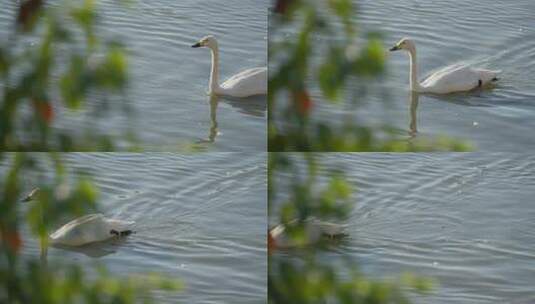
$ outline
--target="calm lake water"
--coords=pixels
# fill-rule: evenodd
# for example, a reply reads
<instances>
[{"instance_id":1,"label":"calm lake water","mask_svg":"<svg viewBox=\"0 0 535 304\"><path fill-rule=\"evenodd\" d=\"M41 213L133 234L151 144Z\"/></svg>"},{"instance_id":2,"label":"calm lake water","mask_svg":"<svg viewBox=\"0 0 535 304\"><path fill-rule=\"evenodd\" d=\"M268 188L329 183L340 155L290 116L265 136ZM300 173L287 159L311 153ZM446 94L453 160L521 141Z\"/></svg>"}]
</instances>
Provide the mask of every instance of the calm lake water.
<instances>
[{"instance_id":1,"label":"calm lake water","mask_svg":"<svg viewBox=\"0 0 535 304\"><path fill-rule=\"evenodd\" d=\"M74 172L84 171L91 173L100 193L100 211L108 217L134 221L136 234L129 237L123 242L110 242L82 247L78 252L55 248L48 248L48 264L62 263L83 265L85 270L92 272L97 264L103 264L116 275L155 272L181 279L186 289L179 293L156 293L158 303L265 303L267 283L266 274L267 264L265 238L266 232L266 154L217 153L190 155L156 153L142 154L84 154L63 154L69 168ZM23 234L24 242L23 254L27 257L39 258L39 242L25 229ZM46 180L46 174L38 173L30 175L23 186L29 190L39 179ZM4 173L7 167L4 162L0 168Z\"/></svg>"},{"instance_id":2,"label":"calm lake water","mask_svg":"<svg viewBox=\"0 0 535 304\"><path fill-rule=\"evenodd\" d=\"M321 156L322 172L342 168L355 191L355 206L347 223L348 237L338 246L320 253L320 258L323 262L335 265L344 265L343 257L349 256L368 275L381 278L391 277L406 272L434 278L437 284L429 296L410 295L416 303L534 303L533 286L535 282L535 270L533 263L535 256L535 208L533 204L535 193L535 157L524 154L484 153L424 154L333 154ZM283 176L278 185L285 185ZM270 223L275 225L276 219L272 218Z\"/></svg>"},{"instance_id":3,"label":"calm lake water","mask_svg":"<svg viewBox=\"0 0 535 304\"><path fill-rule=\"evenodd\" d=\"M316 119L332 123L348 117L370 125L380 125L389 124L397 129L400 137L409 139L410 104L416 105L414 115L419 138L427 138L442 135L470 141L478 151L523 151L535 147L535 137L531 135L535 125L535 20L535 2L530 0L506 1L477 0L457 1L424 1L420 0L380 1L353 1L359 8L355 20L363 31L377 31L382 32L386 50L404 37L409 37L416 42L420 79L440 67L462 62L474 66L502 71L498 85L495 89L440 96L420 95L413 98L409 97L409 56L403 52L387 53L387 71L383 79L370 83L361 81L349 83L347 90L352 93L363 85L369 93L365 98L359 98L361 105L356 111L350 101L346 100L340 105L332 105L318 102ZM316 38L316 49L326 45L325 38ZM289 30L284 37L275 37L272 39L294 39L295 35ZM320 96L318 88L314 86L311 91L316 99Z\"/></svg>"},{"instance_id":4,"label":"calm lake water","mask_svg":"<svg viewBox=\"0 0 535 304\"><path fill-rule=\"evenodd\" d=\"M117 38L126 44L129 54L129 67L131 71L130 87L126 97L134 112L131 117L119 111L99 122L99 130L108 134L118 134L129 126L138 135L141 145L147 150L166 151L179 149L185 145L196 143L209 150L224 151L266 151L266 97L262 96L243 99L235 99L224 97L212 100L206 95L210 69L210 52L206 49L195 49L190 46L209 33L218 37L220 52L220 75L221 81L245 68L267 66L267 9L269 1L250 0L210 1L173 1L169 0L153 1L133 1L131 5L121 5L122 1L105 0L98 2L101 23L99 27L103 36ZM60 103L55 103L56 111L63 113L57 117L55 128L59 130L71 130L87 123L88 118L83 115L74 115L62 107ZM0 42L5 40L14 22L17 1L1 1L0 6ZM96 95L88 103L95 105L99 104L101 97Z\"/></svg>"}]
</instances>

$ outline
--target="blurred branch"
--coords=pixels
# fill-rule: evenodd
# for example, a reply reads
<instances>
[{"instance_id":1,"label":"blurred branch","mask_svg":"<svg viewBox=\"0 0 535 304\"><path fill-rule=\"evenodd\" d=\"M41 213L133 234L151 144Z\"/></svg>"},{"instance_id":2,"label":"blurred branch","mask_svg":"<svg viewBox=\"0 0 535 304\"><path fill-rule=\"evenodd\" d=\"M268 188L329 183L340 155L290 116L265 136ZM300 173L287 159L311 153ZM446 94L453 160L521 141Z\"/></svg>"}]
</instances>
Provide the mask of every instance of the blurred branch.
<instances>
[{"instance_id":1,"label":"blurred branch","mask_svg":"<svg viewBox=\"0 0 535 304\"><path fill-rule=\"evenodd\" d=\"M329 248L329 242L315 242L305 239L311 236L303 232L307 230L307 219L312 218L327 219L339 222L347 219L353 207L352 189L340 170L319 176L317 172L324 172L318 163L318 155L311 153L270 153L269 162L269 181L268 209L270 219L276 218L284 227L288 242L299 245L282 252L270 247L268 258L268 295L269 303L296 303L300 304L313 303L360 303L365 304L410 303L405 292L411 290L424 293L430 290L432 282L428 279L406 274L394 280L374 280L367 277L358 270L358 265L342 252L337 252L337 259L320 259L321 252ZM288 198L282 201L278 195L281 190L280 180L284 180L284 188L289 190Z\"/></svg>"},{"instance_id":2,"label":"blurred branch","mask_svg":"<svg viewBox=\"0 0 535 304\"><path fill-rule=\"evenodd\" d=\"M21 2L18 8L16 23L9 40L0 46L0 86L2 90L0 97L0 151L55 151L114 150L116 145L115 136L99 134L93 124L103 115L111 112L112 101L120 101L124 104L119 108L129 114L130 110L123 95L128 84L128 64L124 48L118 41L101 41L97 34L96 25L98 18L94 1L90 0L72 2L66 0L62 6L46 6L43 1L30 0ZM81 115L91 115L91 124L68 130L57 130L54 125L68 113L77 111ZM134 137L129 129L119 138L134 145ZM98 96L103 100L96 104L86 102L89 96ZM110 100L109 95L118 97ZM85 37L84 41L77 37Z\"/></svg>"},{"instance_id":3,"label":"blurred branch","mask_svg":"<svg viewBox=\"0 0 535 304\"><path fill-rule=\"evenodd\" d=\"M12 167L6 172L1 172L0 189L0 279L0 303L136 303L141 300L151 302L150 293L155 290L177 291L183 287L179 280L167 278L154 274L114 276L107 272L105 268L101 268L96 277L87 277L80 266L59 264L49 267L46 258L48 234L53 224L64 218L70 218L84 214L89 210L98 210L97 190L89 179L83 177L71 182L63 169L63 162L59 154L32 154L19 153L15 154L0 154L0 159L5 162L2 167L7 168L10 161ZM32 180L30 176L39 172L47 172L49 183L45 185L31 185L40 187L38 200L25 208L20 200L23 187L22 181ZM26 241L21 236L22 221L27 221L32 235L41 241L42 254L38 257L21 256ZM20 217L21 212L26 216Z\"/></svg>"},{"instance_id":4,"label":"blurred branch","mask_svg":"<svg viewBox=\"0 0 535 304\"><path fill-rule=\"evenodd\" d=\"M441 138L434 140L409 140L401 138L389 127L370 127L352 117L342 121L319 122L315 117L315 112L320 111L320 102L335 103L347 98L347 85L349 81L365 82L379 79L385 73L385 51L379 33L373 32L360 35L354 22L356 9L353 0L333 0L325 1L303 0L276 0L270 15L270 44L269 48L270 70L268 102L270 111L268 119L269 151L426 151L445 150L464 151L470 149L469 145L463 142L446 138ZM357 107L366 96L366 91L357 91L354 103ZM319 97L312 97L311 87L319 89ZM288 32L296 33L289 36Z\"/></svg>"},{"instance_id":5,"label":"blurred branch","mask_svg":"<svg viewBox=\"0 0 535 304\"><path fill-rule=\"evenodd\" d=\"M128 64L123 46L116 41L101 41L96 31L97 14L95 4L93 0L67 1L58 6L46 6L42 0L26 0L17 5L16 22L7 40L0 47L0 151L56 151L113 150L116 145L116 137L100 134L90 126L63 131L56 130L55 123L66 113L59 110L76 111L83 115L90 113L94 116L91 121L96 121L98 115L110 112L108 96L122 96L128 84ZM67 177L61 154L30 154L22 153L12 154L0 153L0 160L7 171L0 174L0 303L118 303L151 302L150 294L154 289L169 290L180 290L181 284L175 280L155 275L125 276L121 278L114 277L102 269L97 277L87 278L80 266L55 265L52 269L46 262L48 234L52 224L65 217L79 216L90 210L98 210L96 189L90 179L82 178L72 181ZM39 201L24 208L21 202L22 181L28 182L36 172L49 172L46 185L34 184L40 188ZM20 232L25 220L28 222L31 234L41 241L42 253L40 257L22 257L21 253L26 243ZM99 112L92 113L88 98L95 95L102 96L101 108L94 106ZM135 138L127 132L127 136L119 138L133 143ZM122 108L128 114L128 107L125 103Z\"/></svg>"}]
</instances>

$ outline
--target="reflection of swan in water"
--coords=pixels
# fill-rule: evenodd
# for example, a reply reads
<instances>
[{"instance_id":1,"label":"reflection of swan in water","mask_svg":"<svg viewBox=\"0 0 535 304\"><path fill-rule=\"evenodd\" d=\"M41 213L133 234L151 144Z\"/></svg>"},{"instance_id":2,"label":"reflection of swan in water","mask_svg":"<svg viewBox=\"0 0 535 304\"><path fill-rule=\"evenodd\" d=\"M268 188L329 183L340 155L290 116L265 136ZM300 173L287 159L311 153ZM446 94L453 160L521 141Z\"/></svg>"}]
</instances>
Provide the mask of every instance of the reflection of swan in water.
<instances>
[{"instance_id":1,"label":"reflection of swan in water","mask_svg":"<svg viewBox=\"0 0 535 304\"><path fill-rule=\"evenodd\" d=\"M238 108L239 112L249 115L260 117L264 117L267 107L265 100L265 97L261 96L251 98L249 102L245 103L239 100L234 99L226 96L220 99L217 95L213 94L209 96L209 106L210 126L208 136L206 139L201 139L196 142L197 144L204 143L211 143L215 142L215 139L219 134L217 116L218 106L220 100L230 105L234 108Z\"/></svg>"},{"instance_id":2,"label":"reflection of swan in water","mask_svg":"<svg viewBox=\"0 0 535 304\"><path fill-rule=\"evenodd\" d=\"M249 98L248 102L244 103L242 100L228 96L223 96L220 100L228 104L233 108L237 109L238 112L241 113L252 116L260 117L264 117L266 113L267 109L266 96L256 96Z\"/></svg>"},{"instance_id":3,"label":"reflection of swan in water","mask_svg":"<svg viewBox=\"0 0 535 304\"><path fill-rule=\"evenodd\" d=\"M238 97L247 97L255 95L263 95L267 94L267 67L263 67L248 69L242 71L230 77L220 85L219 82L219 52L217 40L212 36L206 36L191 47L195 48L202 47L207 47L211 50L212 56L211 70L209 84L209 94L214 94Z\"/></svg>"},{"instance_id":4,"label":"reflection of swan in water","mask_svg":"<svg viewBox=\"0 0 535 304\"><path fill-rule=\"evenodd\" d=\"M52 244L52 247L55 248L64 250L69 251L81 253L87 256L91 257L96 258L104 256L111 254L116 253L115 247L120 245L124 243L126 239L122 238L117 238L111 239L105 241L95 242L79 246L72 246L58 245Z\"/></svg>"},{"instance_id":5,"label":"reflection of swan in water","mask_svg":"<svg viewBox=\"0 0 535 304\"><path fill-rule=\"evenodd\" d=\"M132 233L132 230L128 229L135 223L130 221L124 221L106 218L101 214L90 214L75 219L69 222L51 234L49 236L49 240L52 245L79 246L95 242L104 241L112 238L126 236ZM24 202L35 201L40 192L39 188L36 188L29 193L23 200Z\"/></svg>"},{"instance_id":6,"label":"reflection of swan in water","mask_svg":"<svg viewBox=\"0 0 535 304\"><path fill-rule=\"evenodd\" d=\"M73 252L80 253L92 258L98 258L112 254L116 253L115 247L119 246L125 242L125 238L121 238L117 239L112 239L104 241L91 243L89 244L78 246L69 246L53 244L50 246L53 248ZM40 260L43 265L47 265L48 247L42 243L41 246Z\"/></svg>"},{"instance_id":7,"label":"reflection of swan in water","mask_svg":"<svg viewBox=\"0 0 535 304\"><path fill-rule=\"evenodd\" d=\"M213 94L211 94L209 100L209 106L210 112L209 110L210 118L210 125L208 137L207 139L201 139L197 141L198 145L200 143L211 143L215 142L215 139L219 133L218 128L217 115L218 99L217 95Z\"/></svg>"},{"instance_id":8,"label":"reflection of swan in water","mask_svg":"<svg viewBox=\"0 0 535 304\"><path fill-rule=\"evenodd\" d=\"M268 234L268 247L271 249L285 249L301 247L320 243L324 239L330 239L328 240L338 239L347 235L344 231L346 227L345 225L324 221L313 217L304 220L303 225L304 230L303 233L303 238L297 242L290 237L287 233L285 225L281 224L269 229ZM290 221L290 224L294 223L298 220Z\"/></svg>"},{"instance_id":9,"label":"reflection of swan in water","mask_svg":"<svg viewBox=\"0 0 535 304\"><path fill-rule=\"evenodd\" d=\"M409 130L409 134L411 138L416 137L418 130L418 124L417 111L419 103L420 93L414 91L410 91L409 96L409 107L410 117ZM441 101L447 102L458 105L472 107L490 107L490 105L484 104L474 104L470 103L463 99L459 100L458 97L450 95L425 95L429 98L435 98Z\"/></svg>"},{"instance_id":10,"label":"reflection of swan in water","mask_svg":"<svg viewBox=\"0 0 535 304\"><path fill-rule=\"evenodd\" d=\"M417 128L417 110L419 102L419 93L412 91L410 93L410 107L409 105L410 113L409 136L410 135L411 137L415 137L418 131Z\"/></svg>"}]
</instances>

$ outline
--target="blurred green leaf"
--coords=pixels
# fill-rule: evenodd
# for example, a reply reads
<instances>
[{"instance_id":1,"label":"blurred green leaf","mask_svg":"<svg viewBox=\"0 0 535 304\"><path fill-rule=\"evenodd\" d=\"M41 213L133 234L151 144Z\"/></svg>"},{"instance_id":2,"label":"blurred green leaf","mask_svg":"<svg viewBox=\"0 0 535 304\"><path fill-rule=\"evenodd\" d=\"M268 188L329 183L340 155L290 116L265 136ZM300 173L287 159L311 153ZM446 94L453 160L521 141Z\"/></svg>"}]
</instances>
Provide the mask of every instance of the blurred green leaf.
<instances>
[{"instance_id":1,"label":"blurred green leaf","mask_svg":"<svg viewBox=\"0 0 535 304\"><path fill-rule=\"evenodd\" d=\"M71 10L71 15L75 21L83 30L86 36L87 44L89 48L94 48L98 42L94 32L93 27L97 17L95 10L95 5L93 0L84 0L83 5L75 8Z\"/></svg>"},{"instance_id":2,"label":"blurred green leaf","mask_svg":"<svg viewBox=\"0 0 535 304\"><path fill-rule=\"evenodd\" d=\"M98 194L95 187L88 177L81 177L72 182L67 182L60 154L43 154L39 153L29 154L10 154L6 157L0 153L0 159L7 158L11 163L11 168L0 180L0 209L0 281L0 303L66 303L125 303L152 302L151 292L158 291L176 292L184 288L181 281L152 273L132 275L115 276L101 266L96 274L87 276L81 266L59 264L49 267L46 258L48 242L48 234L60 220L83 214L89 208L97 209L96 201ZM51 183L47 185L38 185L40 190L34 202L20 202L21 180L25 180L29 173L35 173L38 168L47 171ZM37 258L26 252L23 258L21 254L24 243L20 232L23 225L22 219L27 220L32 234L40 240L41 256ZM19 213L25 213L25 217L20 218Z\"/></svg>"},{"instance_id":3,"label":"blurred green leaf","mask_svg":"<svg viewBox=\"0 0 535 304\"><path fill-rule=\"evenodd\" d=\"M77 55L72 55L69 68L67 71L61 78L60 82L60 86L62 97L65 103L68 107L72 109L76 109L80 108L83 103L84 96L87 90L87 83L89 80L84 70L85 66L84 59Z\"/></svg>"},{"instance_id":4,"label":"blurred green leaf","mask_svg":"<svg viewBox=\"0 0 535 304\"><path fill-rule=\"evenodd\" d=\"M468 144L454 139L408 140L398 132L394 132L383 127L370 126L361 119L357 119L360 105L366 97L367 84L380 81L385 72L385 51L382 41L382 35L375 31L358 33L356 26L356 2L351 0L329 0L324 2L310 1L281 1L274 2L274 14L271 15L269 52L270 68L268 103L268 149L273 152L288 151L324 151L328 152L391 151L395 152L412 151L464 151L472 148ZM338 101L342 106L347 107L347 119L326 120L319 112L324 108L320 103ZM321 92L312 94L312 98L303 99L303 93L317 86Z\"/></svg>"},{"instance_id":5,"label":"blurred green leaf","mask_svg":"<svg viewBox=\"0 0 535 304\"><path fill-rule=\"evenodd\" d=\"M18 10L19 15L17 23L23 31L14 30L10 35L8 40L0 45L0 74L4 82L2 86L4 90L0 100L0 150L9 151L73 151L98 150L109 151L115 149L116 145L112 136L100 134L97 127L100 117L116 108L124 111L129 117L132 112L125 99L107 98L113 95L123 96L128 82L128 64L124 50L117 40L101 41L97 25L98 18L96 2L91 0L67 1L60 5L43 5L44 1L23 1ZM66 113L62 111L56 111L62 104L71 110L77 110L93 117L89 122L73 130L58 130L56 121L60 121ZM136 136L132 136L132 131L129 127L125 132L123 146L129 150L128 144L136 142ZM121 106L110 108L111 100L124 102ZM82 32L87 40L77 39ZM91 103L86 102L88 95L92 97ZM55 99L60 92L61 102ZM39 29L33 33L33 28ZM28 44L25 40L33 41ZM93 101L96 95L98 100ZM33 110L28 112L27 107Z\"/></svg>"},{"instance_id":6,"label":"blurred green leaf","mask_svg":"<svg viewBox=\"0 0 535 304\"><path fill-rule=\"evenodd\" d=\"M97 67L95 74L96 74L97 82L103 87L109 89L120 89L126 84L127 78L126 79L127 71L127 64L126 57L122 48L116 45L111 47L102 63Z\"/></svg>"},{"instance_id":7,"label":"blurred green leaf","mask_svg":"<svg viewBox=\"0 0 535 304\"><path fill-rule=\"evenodd\" d=\"M4 48L0 48L0 75L4 77L8 71L9 65L8 61L7 54L3 49Z\"/></svg>"},{"instance_id":8,"label":"blurred green leaf","mask_svg":"<svg viewBox=\"0 0 535 304\"><path fill-rule=\"evenodd\" d=\"M328 171L320 169L321 165L317 159L322 157L312 153L270 153L269 164L269 183L268 208L270 220L277 219L285 229L285 236L293 246L283 252L277 252L276 245L273 250L270 239L268 257L268 302L273 304L284 303L315 303L406 304L411 303L406 292L410 290L421 293L429 292L433 285L429 279L407 274L401 276L395 280L385 280L371 279L360 272L356 263L342 251L336 250L336 258L329 254L328 260L321 253L335 245L331 239L314 242L310 239L315 237L309 233L308 219L313 218L328 219L336 223L347 219L353 208L352 186L343 175L344 170ZM280 197L286 197L285 201L280 201Z\"/></svg>"}]
</instances>

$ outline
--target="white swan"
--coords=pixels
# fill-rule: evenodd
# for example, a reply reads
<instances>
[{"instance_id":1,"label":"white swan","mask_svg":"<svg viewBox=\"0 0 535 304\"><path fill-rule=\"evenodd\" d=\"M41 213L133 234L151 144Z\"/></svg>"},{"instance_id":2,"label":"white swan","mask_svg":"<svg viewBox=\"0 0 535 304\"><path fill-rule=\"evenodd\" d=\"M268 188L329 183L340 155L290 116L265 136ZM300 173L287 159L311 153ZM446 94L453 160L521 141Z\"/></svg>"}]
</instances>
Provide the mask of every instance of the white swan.
<instances>
[{"instance_id":1,"label":"white swan","mask_svg":"<svg viewBox=\"0 0 535 304\"><path fill-rule=\"evenodd\" d=\"M421 82L423 83L418 83L417 76L416 49L414 42L407 38L403 38L394 46L389 51L405 50L409 53L410 63L410 90L422 93L430 93L443 94L456 92L467 91L484 86L490 83L498 80L496 75L501 71L494 71L482 69L477 69L464 65L454 65L446 67L430 75Z\"/></svg>"},{"instance_id":2,"label":"white swan","mask_svg":"<svg viewBox=\"0 0 535 304\"><path fill-rule=\"evenodd\" d=\"M212 36L206 36L197 43L191 46L194 48L203 47L207 47L211 50L212 58L211 70L209 84L209 94L226 95L236 97L246 97L256 95L263 95L267 94L267 67L262 67L243 70L239 73L232 76L220 85L219 82L219 53L217 40Z\"/></svg>"},{"instance_id":3,"label":"white swan","mask_svg":"<svg viewBox=\"0 0 535 304\"><path fill-rule=\"evenodd\" d=\"M319 243L324 238L333 239L342 237L347 235L344 233L345 227L344 225L323 221L312 217L304 220L304 232L305 236L302 242L298 243L291 239L286 232L286 227L282 224L276 226L270 229L268 233L268 247L272 249L286 249L305 246ZM297 221L295 220L291 222Z\"/></svg>"},{"instance_id":4,"label":"white swan","mask_svg":"<svg viewBox=\"0 0 535 304\"><path fill-rule=\"evenodd\" d=\"M105 218L102 214L98 213L99 214L89 214L73 220L64 225L49 236L50 243L54 245L79 246L90 243L108 240L108 239L119 236L126 236L132 233L128 228L135 223L131 221L124 221ZM37 187L29 193L22 201L27 202L35 200L40 191Z\"/></svg>"}]
</instances>

